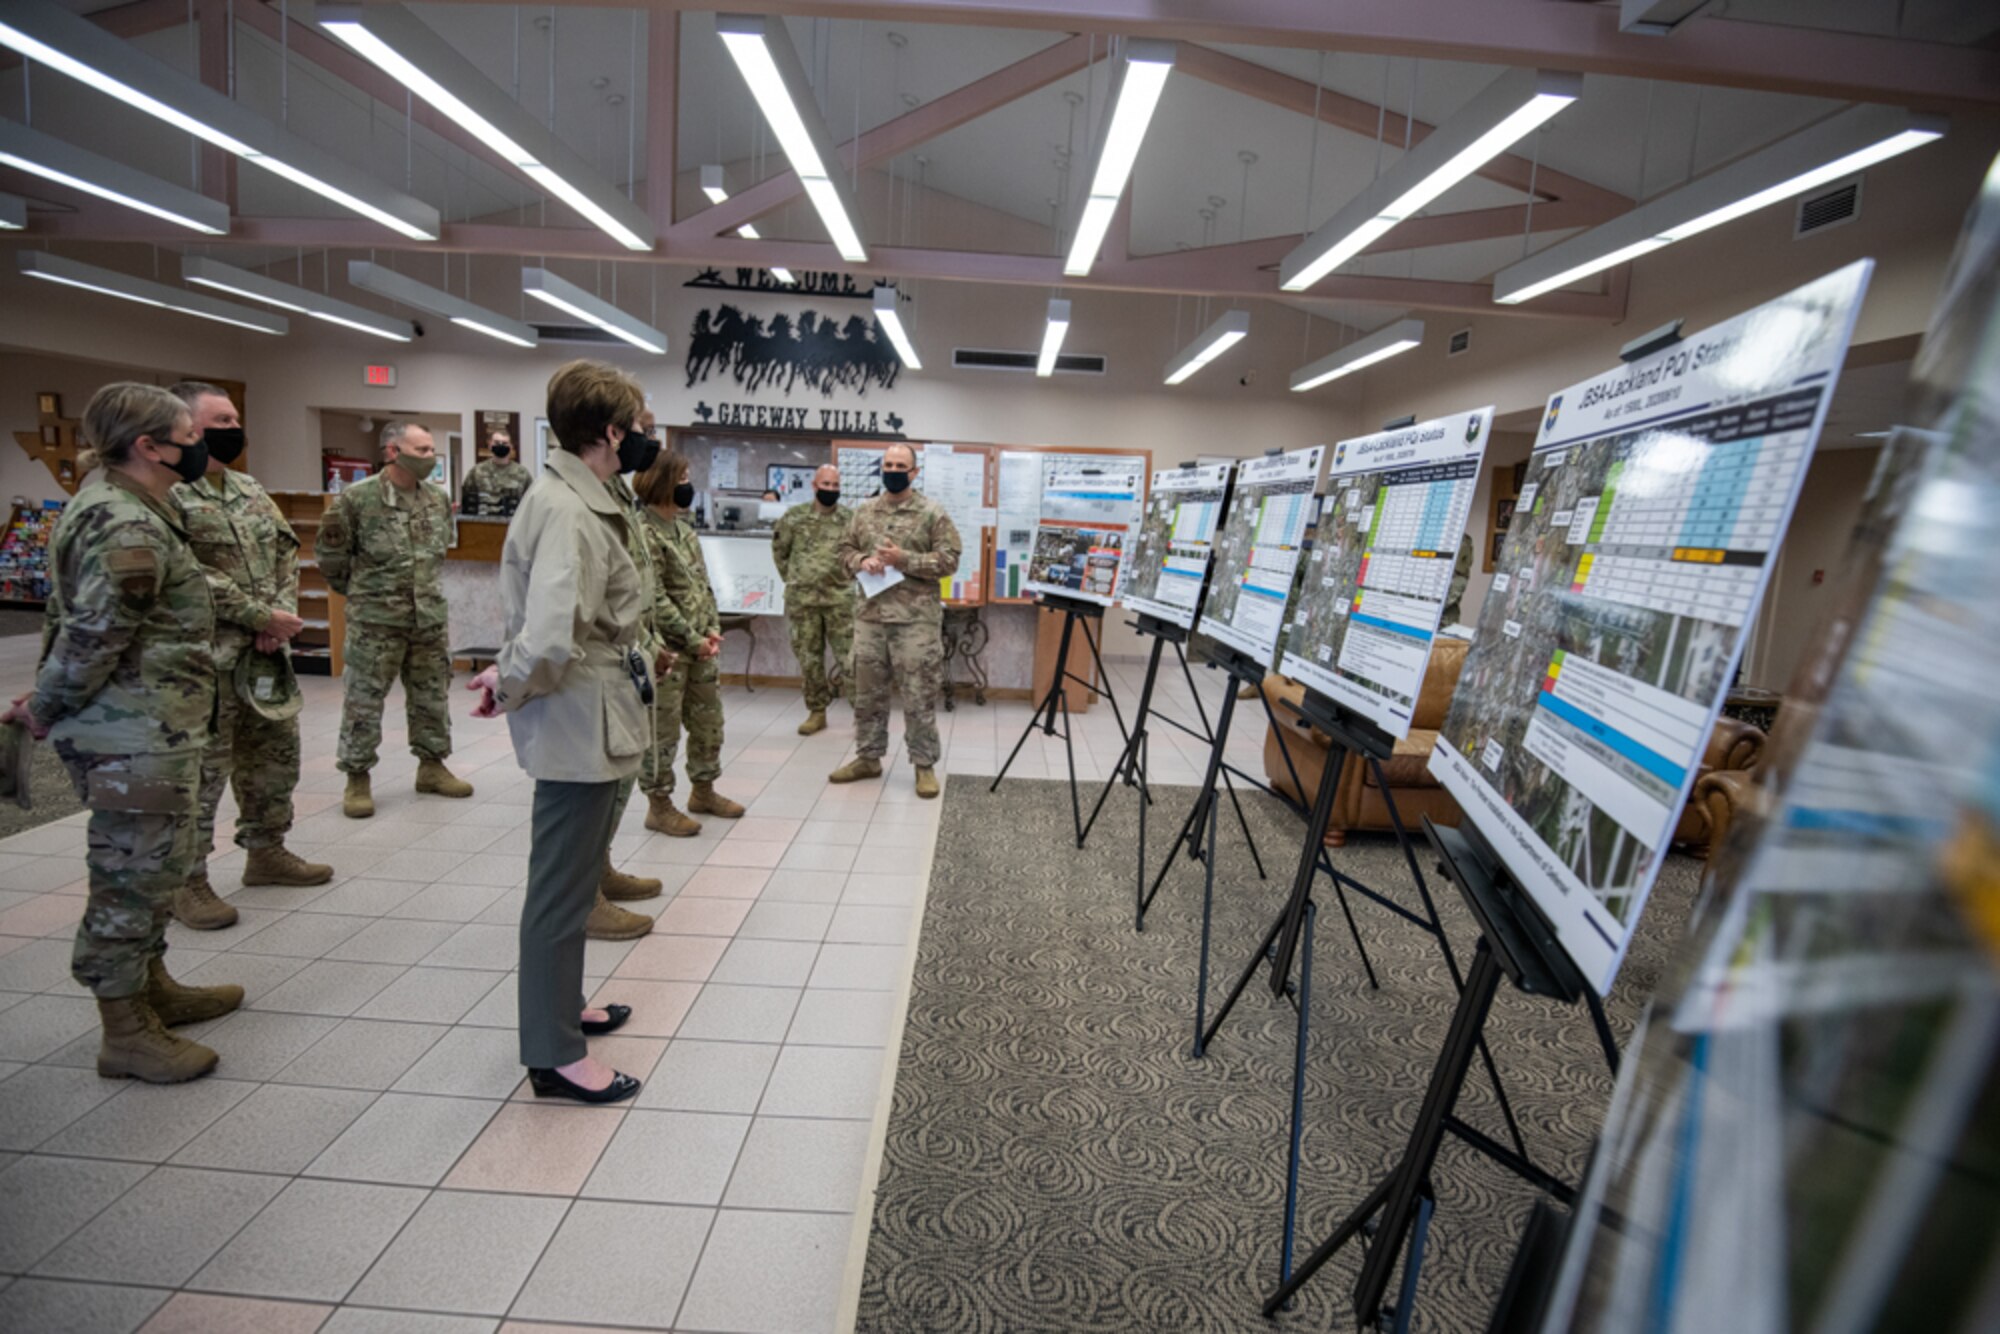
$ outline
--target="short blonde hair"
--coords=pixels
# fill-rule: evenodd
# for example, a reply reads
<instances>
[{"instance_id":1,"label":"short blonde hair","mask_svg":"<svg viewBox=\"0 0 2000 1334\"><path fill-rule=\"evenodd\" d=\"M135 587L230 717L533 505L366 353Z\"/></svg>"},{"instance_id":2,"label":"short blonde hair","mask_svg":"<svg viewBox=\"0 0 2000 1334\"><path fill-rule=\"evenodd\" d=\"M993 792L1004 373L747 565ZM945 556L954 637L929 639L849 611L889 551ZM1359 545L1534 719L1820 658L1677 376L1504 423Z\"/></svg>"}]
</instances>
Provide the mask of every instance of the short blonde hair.
<instances>
[{"instance_id":1,"label":"short blonde hair","mask_svg":"<svg viewBox=\"0 0 2000 1334\"><path fill-rule=\"evenodd\" d=\"M605 437L610 427L634 428L645 410L644 392L632 377L608 364L578 359L559 368L548 382L546 409L550 427L563 450L576 454Z\"/></svg>"},{"instance_id":2,"label":"short blonde hair","mask_svg":"<svg viewBox=\"0 0 2000 1334\"><path fill-rule=\"evenodd\" d=\"M134 382L116 382L97 389L85 408L82 425L86 446L79 454L79 472L86 472L101 464L122 464L130 459L133 445L141 437L150 436L160 443L174 443L166 438L184 421L192 421L191 409L174 393L161 387Z\"/></svg>"}]
</instances>

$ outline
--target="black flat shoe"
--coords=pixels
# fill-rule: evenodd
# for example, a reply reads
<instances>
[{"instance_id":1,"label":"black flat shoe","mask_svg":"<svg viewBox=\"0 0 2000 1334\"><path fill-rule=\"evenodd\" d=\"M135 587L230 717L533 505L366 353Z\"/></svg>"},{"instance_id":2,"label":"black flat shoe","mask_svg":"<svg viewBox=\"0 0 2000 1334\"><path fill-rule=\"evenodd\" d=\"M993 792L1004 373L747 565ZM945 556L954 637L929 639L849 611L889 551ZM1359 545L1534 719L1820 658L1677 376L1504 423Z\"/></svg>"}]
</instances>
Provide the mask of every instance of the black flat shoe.
<instances>
[{"instance_id":1,"label":"black flat shoe","mask_svg":"<svg viewBox=\"0 0 2000 1334\"><path fill-rule=\"evenodd\" d=\"M589 1104L613 1103L631 1098L641 1089L641 1081L623 1073L616 1073L611 1083L602 1090L590 1090L575 1083L551 1069L532 1069L528 1071L530 1085L536 1097L554 1097L567 1098Z\"/></svg>"},{"instance_id":2,"label":"black flat shoe","mask_svg":"<svg viewBox=\"0 0 2000 1334\"><path fill-rule=\"evenodd\" d=\"M588 1036L603 1035L616 1031L628 1021L633 1011L630 1006L614 1004L600 1007L606 1011L608 1018L602 1021L581 1020L581 1031Z\"/></svg>"}]
</instances>

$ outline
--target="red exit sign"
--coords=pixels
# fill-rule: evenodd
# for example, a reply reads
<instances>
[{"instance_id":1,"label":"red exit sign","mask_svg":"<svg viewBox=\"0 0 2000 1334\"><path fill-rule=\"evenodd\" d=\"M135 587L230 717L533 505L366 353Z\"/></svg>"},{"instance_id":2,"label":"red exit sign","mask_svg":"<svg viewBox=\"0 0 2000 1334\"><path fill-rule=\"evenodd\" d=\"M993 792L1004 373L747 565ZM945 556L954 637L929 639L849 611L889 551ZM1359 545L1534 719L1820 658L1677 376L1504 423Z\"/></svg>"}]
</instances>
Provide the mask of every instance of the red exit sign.
<instances>
[{"instance_id":1,"label":"red exit sign","mask_svg":"<svg viewBox=\"0 0 2000 1334\"><path fill-rule=\"evenodd\" d=\"M371 387L395 387L397 382L395 366L387 364L371 364L364 366L364 385Z\"/></svg>"}]
</instances>

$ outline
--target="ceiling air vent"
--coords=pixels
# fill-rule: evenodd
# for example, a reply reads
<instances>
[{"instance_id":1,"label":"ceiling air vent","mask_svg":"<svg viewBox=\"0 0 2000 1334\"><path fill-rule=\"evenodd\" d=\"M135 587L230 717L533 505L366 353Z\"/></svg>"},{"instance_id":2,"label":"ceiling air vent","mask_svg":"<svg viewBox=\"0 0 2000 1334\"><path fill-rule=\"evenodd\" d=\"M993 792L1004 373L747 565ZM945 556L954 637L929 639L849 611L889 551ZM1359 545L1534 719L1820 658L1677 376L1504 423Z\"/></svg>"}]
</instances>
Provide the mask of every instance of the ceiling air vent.
<instances>
[{"instance_id":1,"label":"ceiling air vent","mask_svg":"<svg viewBox=\"0 0 2000 1334\"><path fill-rule=\"evenodd\" d=\"M1469 349L1470 341L1470 329L1466 327L1451 334L1448 341L1447 352L1447 357L1455 357L1464 353Z\"/></svg>"},{"instance_id":2,"label":"ceiling air vent","mask_svg":"<svg viewBox=\"0 0 2000 1334\"><path fill-rule=\"evenodd\" d=\"M1034 372L1038 358L1036 352L959 348L954 351L954 368L993 371ZM1056 373L1103 375L1107 359L1100 355L1058 354L1055 367Z\"/></svg>"},{"instance_id":3,"label":"ceiling air vent","mask_svg":"<svg viewBox=\"0 0 2000 1334\"><path fill-rule=\"evenodd\" d=\"M630 346L622 340L596 327L530 322L541 341L551 343L602 346Z\"/></svg>"},{"instance_id":4,"label":"ceiling air vent","mask_svg":"<svg viewBox=\"0 0 2000 1334\"><path fill-rule=\"evenodd\" d=\"M1856 178L1818 194L1802 199L1797 206L1794 238L1850 222L1858 216L1861 200L1861 178Z\"/></svg>"}]
</instances>

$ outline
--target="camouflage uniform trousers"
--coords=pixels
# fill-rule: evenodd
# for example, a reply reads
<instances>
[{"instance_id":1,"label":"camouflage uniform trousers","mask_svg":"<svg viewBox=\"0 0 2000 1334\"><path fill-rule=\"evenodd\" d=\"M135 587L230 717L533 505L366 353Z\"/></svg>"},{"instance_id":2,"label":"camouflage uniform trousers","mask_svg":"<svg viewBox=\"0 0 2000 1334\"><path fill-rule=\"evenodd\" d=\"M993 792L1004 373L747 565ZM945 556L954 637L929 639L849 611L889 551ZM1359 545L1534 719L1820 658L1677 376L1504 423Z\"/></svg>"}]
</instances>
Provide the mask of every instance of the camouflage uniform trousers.
<instances>
[{"instance_id":1,"label":"camouflage uniform trousers","mask_svg":"<svg viewBox=\"0 0 2000 1334\"><path fill-rule=\"evenodd\" d=\"M851 691L854 632L853 608L850 604L826 607L792 607L787 612L790 643L801 670L804 700L809 711L825 711L833 697L833 689L825 663L826 650L831 647L838 674Z\"/></svg>"},{"instance_id":2,"label":"camouflage uniform trousers","mask_svg":"<svg viewBox=\"0 0 2000 1334\"><path fill-rule=\"evenodd\" d=\"M87 829L88 897L72 953L72 978L103 1000L137 995L146 988L149 959L164 952L169 902L198 861L195 814L203 754L197 749L129 756L79 753L65 742L55 747L90 814Z\"/></svg>"},{"instance_id":3,"label":"camouflage uniform trousers","mask_svg":"<svg viewBox=\"0 0 2000 1334\"><path fill-rule=\"evenodd\" d=\"M856 753L860 758L881 759L889 747L888 720L892 682L903 693L907 748L912 763L918 767L935 767L942 751L934 713L942 690L943 654L940 623L934 619L901 623L856 622L854 637L853 676L850 691L857 733Z\"/></svg>"},{"instance_id":4,"label":"camouflage uniform trousers","mask_svg":"<svg viewBox=\"0 0 2000 1334\"><path fill-rule=\"evenodd\" d=\"M381 720L388 689L400 677L404 686L410 750L420 759L443 760L452 752L447 696L451 672L445 629L421 631L348 622L344 644L345 693L336 767L346 773L366 773L374 767L381 739Z\"/></svg>"},{"instance_id":5,"label":"camouflage uniform trousers","mask_svg":"<svg viewBox=\"0 0 2000 1334\"><path fill-rule=\"evenodd\" d=\"M713 783L721 774L720 756L724 733L718 656L700 660L691 652L683 652L672 670L656 684L655 712L655 743L643 759L639 785L649 793L673 793L675 782L673 766L684 726L688 737L687 776L692 784Z\"/></svg>"},{"instance_id":6,"label":"camouflage uniform trousers","mask_svg":"<svg viewBox=\"0 0 2000 1334\"><path fill-rule=\"evenodd\" d=\"M293 821L293 795L300 778L300 740L297 718L280 721L267 719L241 702L228 678L219 685L216 719L210 742L203 755L199 795L198 858L206 858L213 850L218 805L225 785L232 782L239 809L235 835L236 845L249 849L280 846Z\"/></svg>"}]
</instances>

